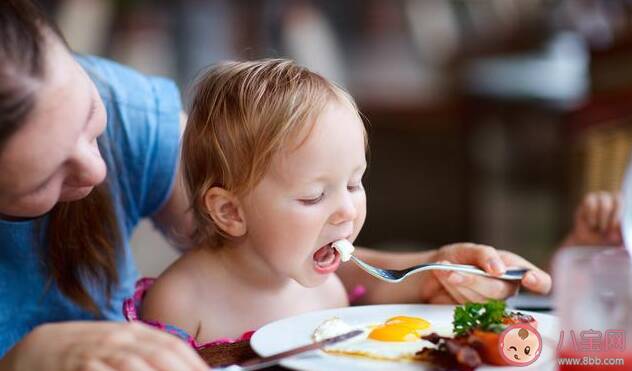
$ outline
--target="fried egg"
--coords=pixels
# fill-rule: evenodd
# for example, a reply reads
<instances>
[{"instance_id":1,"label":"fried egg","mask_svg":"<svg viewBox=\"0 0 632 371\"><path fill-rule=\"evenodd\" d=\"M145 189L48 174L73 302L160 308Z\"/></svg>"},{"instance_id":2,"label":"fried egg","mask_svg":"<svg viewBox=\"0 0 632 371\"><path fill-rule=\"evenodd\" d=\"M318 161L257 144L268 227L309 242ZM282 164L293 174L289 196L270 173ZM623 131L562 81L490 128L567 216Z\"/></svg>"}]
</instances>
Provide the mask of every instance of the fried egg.
<instances>
[{"instance_id":1,"label":"fried egg","mask_svg":"<svg viewBox=\"0 0 632 371\"><path fill-rule=\"evenodd\" d=\"M438 329L431 330L431 324L422 318L406 316L397 316L387 319L382 323L353 326L337 317L326 320L317 327L313 333L313 340L317 341L358 329L363 330L363 334L344 342L325 347L324 352L335 355L352 356L379 360L398 361L413 361L415 353L426 347L435 347L435 345L419 338ZM452 329L446 329L449 333Z\"/></svg>"}]
</instances>

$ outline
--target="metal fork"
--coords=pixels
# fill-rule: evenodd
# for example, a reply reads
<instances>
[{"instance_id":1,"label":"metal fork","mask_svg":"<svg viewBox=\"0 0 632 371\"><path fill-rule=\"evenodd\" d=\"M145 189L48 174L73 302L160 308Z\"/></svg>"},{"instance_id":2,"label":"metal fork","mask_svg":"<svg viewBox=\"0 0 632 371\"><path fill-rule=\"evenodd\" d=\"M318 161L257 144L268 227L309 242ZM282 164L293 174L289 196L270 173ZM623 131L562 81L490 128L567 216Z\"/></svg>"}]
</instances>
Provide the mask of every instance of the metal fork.
<instances>
[{"instance_id":1,"label":"metal fork","mask_svg":"<svg viewBox=\"0 0 632 371\"><path fill-rule=\"evenodd\" d=\"M508 270L503 274L498 276L494 276L474 266L470 265L432 263L416 265L406 269L399 270L383 269L372 266L352 255L351 260L361 268L373 276L384 281L396 283L401 281L413 274L428 270L435 270L456 271L494 278L506 280L518 281L522 279L528 270L520 268Z\"/></svg>"}]
</instances>

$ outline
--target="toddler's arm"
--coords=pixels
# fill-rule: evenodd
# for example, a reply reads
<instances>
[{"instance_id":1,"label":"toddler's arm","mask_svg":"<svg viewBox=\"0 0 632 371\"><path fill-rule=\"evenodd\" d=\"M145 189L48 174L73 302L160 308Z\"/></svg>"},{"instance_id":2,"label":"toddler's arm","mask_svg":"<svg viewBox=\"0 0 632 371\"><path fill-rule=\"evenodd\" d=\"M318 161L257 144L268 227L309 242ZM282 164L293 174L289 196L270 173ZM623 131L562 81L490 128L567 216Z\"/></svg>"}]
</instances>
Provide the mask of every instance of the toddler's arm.
<instances>
[{"instance_id":1,"label":"toddler's arm","mask_svg":"<svg viewBox=\"0 0 632 371\"><path fill-rule=\"evenodd\" d=\"M195 286L184 276L180 276L176 274L171 274L166 277L162 277L156 281L146 294L143 300L140 314L140 318L145 321L153 321L178 327L196 340L200 329L200 317L197 311L198 305L197 294L195 290Z\"/></svg>"}]
</instances>

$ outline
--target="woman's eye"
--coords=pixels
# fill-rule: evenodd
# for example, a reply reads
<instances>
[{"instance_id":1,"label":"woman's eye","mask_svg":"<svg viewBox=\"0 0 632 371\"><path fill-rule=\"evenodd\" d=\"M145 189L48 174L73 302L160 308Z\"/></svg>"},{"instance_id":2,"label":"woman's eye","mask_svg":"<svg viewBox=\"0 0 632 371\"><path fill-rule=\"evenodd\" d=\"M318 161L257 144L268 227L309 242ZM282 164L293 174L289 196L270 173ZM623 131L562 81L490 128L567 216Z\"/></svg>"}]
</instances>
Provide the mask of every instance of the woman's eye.
<instances>
[{"instance_id":1,"label":"woman's eye","mask_svg":"<svg viewBox=\"0 0 632 371\"><path fill-rule=\"evenodd\" d=\"M300 200L303 204L308 205L312 205L316 204L321 201L324 197L324 193L322 193L317 197L313 198L303 199Z\"/></svg>"},{"instance_id":2,"label":"woman's eye","mask_svg":"<svg viewBox=\"0 0 632 371\"><path fill-rule=\"evenodd\" d=\"M29 193L31 194L38 194L43 192L47 189L50 182L48 179L47 181L39 185L34 189Z\"/></svg>"}]
</instances>

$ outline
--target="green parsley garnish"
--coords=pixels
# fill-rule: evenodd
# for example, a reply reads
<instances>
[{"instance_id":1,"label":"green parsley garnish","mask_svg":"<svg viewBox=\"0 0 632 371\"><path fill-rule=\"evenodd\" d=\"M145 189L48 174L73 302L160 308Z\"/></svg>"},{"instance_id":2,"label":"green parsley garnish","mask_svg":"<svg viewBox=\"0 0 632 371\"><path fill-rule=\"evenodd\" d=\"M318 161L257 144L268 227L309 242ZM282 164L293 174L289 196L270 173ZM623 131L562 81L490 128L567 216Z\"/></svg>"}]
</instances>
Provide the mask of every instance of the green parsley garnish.
<instances>
[{"instance_id":1,"label":"green parsley garnish","mask_svg":"<svg viewBox=\"0 0 632 371\"><path fill-rule=\"evenodd\" d=\"M501 332L505 327L502 322L505 315L506 302L497 300L491 300L484 304L476 303L466 303L465 305L457 307L454 312L454 318L453 323L455 336L459 336L467 334L475 329L479 329L485 331Z\"/></svg>"}]
</instances>

